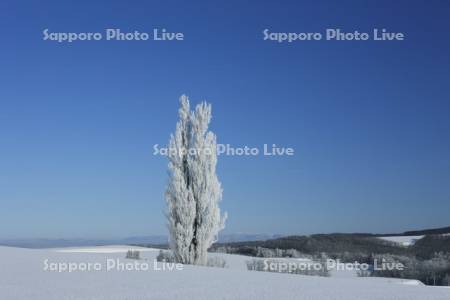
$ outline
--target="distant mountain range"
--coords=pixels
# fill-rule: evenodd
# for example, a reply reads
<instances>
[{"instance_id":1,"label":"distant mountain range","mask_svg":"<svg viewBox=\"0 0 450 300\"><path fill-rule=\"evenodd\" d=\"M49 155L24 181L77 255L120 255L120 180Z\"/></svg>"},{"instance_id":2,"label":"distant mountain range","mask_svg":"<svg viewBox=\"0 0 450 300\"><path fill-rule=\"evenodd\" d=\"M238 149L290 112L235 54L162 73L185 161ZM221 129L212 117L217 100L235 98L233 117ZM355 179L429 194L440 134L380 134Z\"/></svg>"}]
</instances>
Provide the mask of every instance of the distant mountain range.
<instances>
[{"instance_id":1,"label":"distant mountain range","mask_svg":"<svg viewBox=\"0 0 450 300\"><path fill-rule=\"evenodd\" d=\"M164 235L152 235L150 236L139 236L114 239L47 239L43 238L31 239L0 239L0 245L29 248L46 248L65 247L88 246L96 246L116 244L124 244L128 245L132 244L161 245L167 245L168 238ZM219 243L247 242L271 240L280 238L286 236L279 234L259 234L237 233L232 233L230 234L223 234L219 236ZM420 235L443 234L450 234L450 226L448 227L412 231L408 231L401 233L382 234L362 233L354 233L354 235L371 236L407 236Z\"/></svg>"},{"instance_id":2,"label":"distant mountain range","mask_svg":"<svg viewBox=\"0 0 450 300\"><path fill-rule=\"evenodd\" d=\"M450 232L450 225L449 227L445 227L433 229L420 230L414 231L407 231L401 234L396 234L399 235L407 236L424 235L445 234L449 234ZM385 235L388 236L390 235Z\"/></svg>"},{"instance_id":3,"label":"distant mountain range","mask_svg":"<svg viewBox=\"0 0 450 300\"><path fill-rule=\"evenodd\" d=\"M44 238L26 239L0 239L0 245L29 248L44 248L67 247L90 246L96 246L118 244L123 244L127 245L134 244L162 245L166 245L168 241L168 237L163 235L153 235L149 236L139 236L114 239L48 239ZM258 234L236 233L231 234L224 234L219 236L219 242L225 243L232 242L252 241L272 239L282 237L282 235L276 234Z\"/></svg>"}]
</instances>

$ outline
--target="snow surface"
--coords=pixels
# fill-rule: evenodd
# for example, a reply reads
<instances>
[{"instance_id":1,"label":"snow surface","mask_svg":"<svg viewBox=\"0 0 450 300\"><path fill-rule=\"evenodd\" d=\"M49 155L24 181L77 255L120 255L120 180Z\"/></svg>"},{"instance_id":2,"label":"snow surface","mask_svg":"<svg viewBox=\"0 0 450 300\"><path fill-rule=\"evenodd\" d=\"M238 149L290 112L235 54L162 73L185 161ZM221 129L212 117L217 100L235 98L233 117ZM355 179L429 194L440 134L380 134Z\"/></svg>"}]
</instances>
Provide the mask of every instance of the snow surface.
<instances>
[{"instance_id":1,"label":"snow surface","mask_svg":"<svg viewBox=\"0 0 450 300\"><path fill-rule=\"evenodd\" d=\"M381 239L393 242L398 243L404 246L409 246L413 245L416 241L424 237L423 235L420 235L416 236L396 236L378 237Z\"/></svg>"},{"instance_id":2,"label":"snow surface","mask_svg":"<svg viewBox=\"0 0 450 300\"><path fill-rule=\"evenodd\" d=\"M183 270L116 271L89 271L62 272L44 271L44 261L65 263L76 262L105 264L106 259L118 259L122 262L135 262L124 258L126 249L138 249L138 247L118 246L110 247L98 247L59 249L28 249L0 247L0 299L14 300L19 299L48 300L77 299L225 299L257 299L342 300L373 300L377 299L416 300L450 299L450 289L425 286L416 281L387 278L329 277L319 277L251 271L246 270L245 261L252 258L243 256L212 253L209 255L222 257L228 262L229 268L185 266ZM158 253L157 249L139 249L145 261L152 262Z\"/></svg>"},{"instance_id":3,"label":"snow surface","mask_svg":"<svg viewBox=\"0 0 450 300\"><path fill-rule=\"evenodd\" d=\"M70 247L66 248L54 249L56 252L71 253L125 253L129 250L145 252L150 251L159 251L158 249L148 248L136 246L116 245L112 245L111 246L107 246L85 247Z\"/></svg>"}]
</instances>

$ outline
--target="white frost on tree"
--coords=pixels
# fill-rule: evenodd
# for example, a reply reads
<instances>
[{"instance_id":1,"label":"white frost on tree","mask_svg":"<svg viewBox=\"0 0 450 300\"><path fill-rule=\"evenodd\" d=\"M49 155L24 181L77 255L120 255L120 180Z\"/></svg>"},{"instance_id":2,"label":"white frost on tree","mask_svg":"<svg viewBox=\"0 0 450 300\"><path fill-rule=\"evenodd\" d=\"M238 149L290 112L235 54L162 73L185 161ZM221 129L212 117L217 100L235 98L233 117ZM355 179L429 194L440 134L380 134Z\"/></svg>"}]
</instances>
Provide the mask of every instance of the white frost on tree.
<instances>
[{"instance_id":1,"label":"white frost on tree","mask_svg":"<svg viewBox=\"0 0 450 300\"><path fill-rule=\"evenodd\" d=\"M191 112L188 98L184 94L180 98L179 120L176 126L175 134L171 135L168 154L169 164L169 180L165 195L167 206L167 218L170 237L169 243L177 261L186 264L207 265L207 250L217 239L218 233L224 226L226 215L221 216L219 205L222 197L222 189L216 174L217 153L216 136L207 129L211 119L211 105L204 102L196 106L195 110Z\"/></svg>"}]
</instances>

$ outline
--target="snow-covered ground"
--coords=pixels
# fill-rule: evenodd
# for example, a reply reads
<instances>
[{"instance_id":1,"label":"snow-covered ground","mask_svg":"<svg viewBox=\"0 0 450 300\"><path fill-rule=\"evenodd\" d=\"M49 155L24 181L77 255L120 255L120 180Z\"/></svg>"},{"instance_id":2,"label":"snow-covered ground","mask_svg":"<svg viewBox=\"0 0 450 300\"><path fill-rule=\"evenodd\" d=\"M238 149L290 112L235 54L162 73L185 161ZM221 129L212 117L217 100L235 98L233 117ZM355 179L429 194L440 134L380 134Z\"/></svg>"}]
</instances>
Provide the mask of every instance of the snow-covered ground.
<instances>
[{"instance_id":1,"label":"snow-covered ground","mask_svg":"<svg viewBox=\"0 0 450 300\"><path fill-rule=\"evenodd\" d=\"M409 246L413 245L416 241L424 237L423 235L420 235L416 236L396 236L378 237L381 239L397 243L401 244L403 246Z\"/></svg>"},{"instance_id":2,"label":"snow-covered ground","mask_svg":"<svg viewBox=\"0 0 450 300\"><path fill-rule=\"evenodd\" d=\"M158 263L153 270L153 262L159 250L125 246L103 246L99 247L36 250L4 247L0 247L0 299L12 300L17 299L49 300L76 299L300 299L373 300L377 299L416 300L450 299L450 289L425 286L416 281L384 278L361 278L349 276L319 277L251 271L246 271L245 262L250 257L213 253L209 255L224 257L230 267L222 268L183 266L183 270L160 270L163 265ZM136 261L125 259L125 252L130 249L141 250L142 262L148 262L152 267L148 270L121 271L114 268L106 272L107 261L118 261L132 265ZM58 263L76 263L80 266L89 263L101 266L100 270L64 272L44 270L45 266L54 266Z\"/></svg>"},{"instance_id":3,"label":"snow-covered ground","mask_svg":"<svg viewBox=\"0 0 450 300\"><path fill-rule=\"evenodd\" d=\"M55 249L51 249L57 252L66 253L105 253L103 254L110 253L125 253L129 250L137 250L141 252L159 252L159 250L157 249L147 248L135 246L117 245L113 245L109 246L105 246L83 247L71 247Z\"/></svg>"}]
</instances>

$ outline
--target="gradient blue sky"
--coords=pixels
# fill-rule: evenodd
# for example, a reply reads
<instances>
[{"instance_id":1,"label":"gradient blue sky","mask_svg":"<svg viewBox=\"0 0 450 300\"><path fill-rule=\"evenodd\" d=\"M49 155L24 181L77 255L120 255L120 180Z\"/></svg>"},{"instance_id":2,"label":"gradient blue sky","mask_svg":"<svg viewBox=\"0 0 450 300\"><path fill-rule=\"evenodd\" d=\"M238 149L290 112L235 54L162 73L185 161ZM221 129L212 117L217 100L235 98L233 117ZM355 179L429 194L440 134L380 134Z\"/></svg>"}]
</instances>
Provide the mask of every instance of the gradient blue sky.
<instances>
[{"instance_id":1,"label":"gradient blue sky","mask_svg":"<svg viewBox=\"0 0 450 300\"><path fill-rule=\"evenodd\" d=\"M166 158L152 155L153 144L165 144L175 127L179 96L185 92L194 103L205 99L213 104L212 128L220 142L240 146L261 147L265 143L295 148L295 157L219 157L218 172L224 188L223 208L229 215L226 232L270 233L371 232L388 232L449 225L450 203L450 17L450 1L295 1L216 1L189 3L185 1L24 1L2 0L0 6L0 238L55 237L75 237L102 238L166 233L163 196L166 180ZM279 44L262 40L265 27L275 31L323 31L327 28L341 28L346 31L372 31L374 27L403 32L407 40L400 42L344 42L322 41ZM42 29L59 32L103 32L105 28L119 28L125 31L150 31L156 27L185 33L184 42L81 42L61 44L42 40Z\"/></svg>"}]
</instances>

